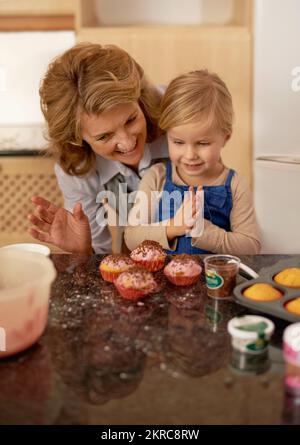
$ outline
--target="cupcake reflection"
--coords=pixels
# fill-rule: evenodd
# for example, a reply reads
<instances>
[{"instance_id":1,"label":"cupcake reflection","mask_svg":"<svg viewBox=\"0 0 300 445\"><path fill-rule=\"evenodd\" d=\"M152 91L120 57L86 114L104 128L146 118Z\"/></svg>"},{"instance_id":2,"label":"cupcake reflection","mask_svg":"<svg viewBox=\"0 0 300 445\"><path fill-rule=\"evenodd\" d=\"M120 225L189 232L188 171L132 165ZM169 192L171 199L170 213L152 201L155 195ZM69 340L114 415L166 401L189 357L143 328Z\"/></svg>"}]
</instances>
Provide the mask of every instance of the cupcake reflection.
<instances>
[{"instance_id":1,"label":"cupcake reflection","mask_svg":"<svg viewBox=\"0 0 300 445\"><path fill-rule=\"evenodd\" d=\"M148 338L144 326L150 322L157 306L154 295L150 297L143 303L134 303L121 299L112 283L110 289L105 290L112 295L105 295L105 299L97 306L90 306L87 302L81 312L75 312L77 321L64 329L57 323L50 336L53 359L57 369L65 384L69 387L83 400L92 404L104 404L112 398L120 398L125 397L134 391L138 386L142 378L146 361L146 355L144 351L147 347ZM66 320L66 314L62 319Z\"/></svg>"},{"instance_id":2,"label":"cupcake reflection","mask_svg":"<svg viewBox=\"0 0 300 445\"><path fill-rule=\"evenodd\" d=\"M137 328L121 319L117 320L109 313L99 311L94 314L85 317L79 330L57 330L51 334L52 342L51 349L57 370L67 386L72 387L73 391L83 400L92 404L102 404L113 398L123 397L131 393L138 385L142 377L145 358L143 352L130 346L137 333Z\"/></svg>"},{"instance_id":3,"label":"cupcake reflection","mask_svg":"<svg viewBox=\"0 0 300 445\"><path fill-rule=\"evenodd\" d=\"M206 295L206 291L205 284L199 280L196 284L189 286L185 287L181 287L169 285L164 291L164 295L166 299L170 304L170 306L173 306L183 310L193 310L203 312L204 308L204 302Z\"/></svg>"}]
</instances>

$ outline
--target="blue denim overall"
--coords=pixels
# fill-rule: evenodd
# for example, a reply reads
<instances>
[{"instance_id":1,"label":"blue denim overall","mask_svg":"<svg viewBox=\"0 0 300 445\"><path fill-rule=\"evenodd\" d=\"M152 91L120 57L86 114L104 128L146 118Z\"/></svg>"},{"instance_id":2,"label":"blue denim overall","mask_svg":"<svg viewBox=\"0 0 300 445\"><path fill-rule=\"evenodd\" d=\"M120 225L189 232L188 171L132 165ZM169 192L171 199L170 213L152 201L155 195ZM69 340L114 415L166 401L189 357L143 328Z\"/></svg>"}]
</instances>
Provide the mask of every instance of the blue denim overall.
<instances>
[{"instance_id":1,"label":"blue denim overall","mask_svg":"<svg viewBox=\"0 0 300 445\"><path fill-rule=\"evenodd\" d=\"M232 208L232 202L231 181L236 171L230 169L224 185L210 186L204 186L204 218L210 221L214 224L230 232L230 215ZM163 193L160 201L156 221L161 221L172 218L181 205L184 197L184 192L188 192L190 186L184 185L177 185L172 182L172 165L170 161L168 161L166 167L166 179L164 187L164 192L173 193L174 199L166 201ZM192 237L184 235L177 238L177 245L176 250L166 250L167 253L174 254L186 253L189 254L196 254L213 253L205 250L194 247L191 245ZM197 189L195 186L195 193Z\"/></svg>"}]
</instances>

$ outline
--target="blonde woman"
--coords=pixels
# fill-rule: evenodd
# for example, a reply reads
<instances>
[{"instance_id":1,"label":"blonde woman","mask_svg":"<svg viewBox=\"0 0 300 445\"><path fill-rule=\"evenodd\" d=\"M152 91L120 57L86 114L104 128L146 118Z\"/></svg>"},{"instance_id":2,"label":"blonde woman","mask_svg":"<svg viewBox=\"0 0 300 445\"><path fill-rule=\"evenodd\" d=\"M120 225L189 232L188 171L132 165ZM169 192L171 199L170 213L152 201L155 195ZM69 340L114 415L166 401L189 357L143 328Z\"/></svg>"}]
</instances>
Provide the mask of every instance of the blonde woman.
<instances>
[{"instance_id":1,"label":"blonde woman","mask_svg":"<svg viewBox=\"0 0 300 445\"><path fill-rule=\"evenodd\" d=\"M154 163L167 156L167 141L158 126L161 92L146 79L142 69L127 53L116 46L84 43L77 45L55 59L50 65L41 85L40 92L42 110L48 127L49 149L57 160L56 175L65 200L65 209L60 208L41 197L34 197L33 201L36 206L35 213L27 216L34 226L28 232L35 238L41 241L51 243L69 252L87 252L106 253L112 250L111 235L105 222L105 214L101 197L110 190L118 199L120 191L126 189L123 195L137 190L141 176ZM121 211L118 207L120 200L116 199L116 211Z\"/></svg>"},{"instance_id":2,"label":"blonde woman","mask_svg":"<svg viewBox=\"0 0 300 445\"><path fill-rule=\"evenodd\" d=\"M222 161L221 153L232 133L233 111L232 98L225 84L217 75L204 70L198 70L175 78L168 87L163 98L159 123L161 129L167 133L170 160L166 164L159 163L151 167L141 180L137 200L129 215L129 225L125 231L125 240L130 251L147 238L157 241L170 253L186 253L190 254L207 253L255 254L260 252L260 240L251 193L246 181L233 170L225 166ZM195 227L200 217L201 200L197 201L198 192L204 196L203 227L199 234L195 235ZM136 225L136 215L141 215Z\"/></svg>"}]
</instances>

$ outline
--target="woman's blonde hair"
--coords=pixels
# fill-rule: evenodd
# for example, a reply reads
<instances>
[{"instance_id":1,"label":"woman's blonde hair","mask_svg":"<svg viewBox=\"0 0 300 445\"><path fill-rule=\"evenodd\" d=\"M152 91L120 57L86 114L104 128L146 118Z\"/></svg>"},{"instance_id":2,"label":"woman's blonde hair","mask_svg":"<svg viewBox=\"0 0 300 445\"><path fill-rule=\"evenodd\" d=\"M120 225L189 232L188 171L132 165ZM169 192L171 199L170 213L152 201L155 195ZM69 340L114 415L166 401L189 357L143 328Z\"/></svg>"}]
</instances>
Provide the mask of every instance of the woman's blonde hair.
<instances>
[{"instance_id":1,"label":"woman's blonde hair","mask_svg":"<svg viewBox=\"0 0 300 445\"><path fill-rule=\"evenodd\" d=\"M198 70L179 76L171 81L166 91L161 104L161 113L159 123L160 128L166 132L170 128L194 122L200 122L201 128L210 129L216 129L221 131L228 135L232 134L233 112L232 97L226 85L217 74L204 70Z\"/></svg>"},{"instance_id":2,"label":"woman's blonde hair","mask_svg":"<svg viewBox=\"0 0 300 445\"><path fill-rule=\"evenodd\" d=\"M81 43L76 45L57 58L50 64L40 87L41 108L48 126L48 139L50 143L49 149L65 172L72 175L84 175L92 169L95 159L95 155L91 148L82 138L80 123L81 112L98 115L105 110L122 103L138 102L145 116L147 124L147 141L150 142L160 135L158 124L161 95L154 86L145 78L143 70L128 53L114 45L104 45L89 43Z\"/></svg>"}]
</instances>

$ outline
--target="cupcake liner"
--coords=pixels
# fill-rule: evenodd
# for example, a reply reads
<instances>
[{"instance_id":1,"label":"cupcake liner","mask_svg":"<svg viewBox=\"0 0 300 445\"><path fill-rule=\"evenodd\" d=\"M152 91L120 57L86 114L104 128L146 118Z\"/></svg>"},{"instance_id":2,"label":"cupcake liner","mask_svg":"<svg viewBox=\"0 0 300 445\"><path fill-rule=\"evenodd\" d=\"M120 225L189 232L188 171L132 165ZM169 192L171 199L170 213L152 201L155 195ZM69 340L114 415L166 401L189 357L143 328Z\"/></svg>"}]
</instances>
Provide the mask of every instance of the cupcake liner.
<instances>
[{"instance_id":1,"label":"cupcake liner","mask_svg":"<svg viewBox=\"0 0 300 445\"><path fill-rule=\"evenodd\" d=\"M103 280L114 283L114 282L123 271L118 272L114 272L103 270L100 267L100 272L103 279Z\"/></svg>"},{"instance_id":2,"label":"cupcake liner","mask_svg":"<svg viewBox=\"0 0 300 445\"><path fill-rule=\"evenodd\" d=\"M161 260L146 260L140 261L132 259L138 265L146 269L151 272L155 272L160 270L164 267L165 263L165 259Z\"/></svg>"},{"instance_id":3,"label":"cupcake liner","mask_svg":"<svg viewBox=\"0 0 300 445\"><path fill-rule=\"evenodd\" d=\"M131 288L127 288L119 284L115 283L115 285L120 295L124 298L128 300L135 301L140 299L146 296L146 293L140 290Z\"/></svg>"},{"instance_id":4,"label":"cupcake liner","mask_svg":"<svg viewBox=\"0 0 300 445\"><path fill-rule=\"evenodd\" d=\"M197 274L197 275L191 277L183 276L175 276L165 273L166 276L171 283L178 286L188 286L196 283L198 280L200 276L200 275Z\"/></svg>"}]
</instances>

